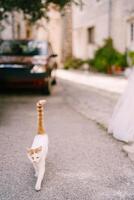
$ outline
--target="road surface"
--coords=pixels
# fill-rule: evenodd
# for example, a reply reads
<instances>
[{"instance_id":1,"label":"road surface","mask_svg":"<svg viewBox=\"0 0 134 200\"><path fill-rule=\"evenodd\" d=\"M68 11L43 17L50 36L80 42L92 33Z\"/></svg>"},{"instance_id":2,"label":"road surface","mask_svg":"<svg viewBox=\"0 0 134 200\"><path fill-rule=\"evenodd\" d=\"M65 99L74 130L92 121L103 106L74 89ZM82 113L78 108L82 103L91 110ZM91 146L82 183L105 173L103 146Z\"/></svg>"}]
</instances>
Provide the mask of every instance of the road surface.
<instances>
[{"instance_id":1,"label":"road surface","mask_svg":"<svg viewBox=\"0 0 134 200\"><path fill-rule=\"evenodd\" d=\"M93 121L73 108L66 100L65 85L60 81L58 86L55 89L51 97L45 97L47 99L47 104L45 112L45 124L49 137L50 142L49 147L49 152L47 160L45 177L42 185L42 189L39 193L34 190L35 180L33 168L26 155L26 148L31 146L33 138L36 133L36 109L35 105L38 100L44 98L38 94L1 94L0 97L0 176L0 200L134 200L134 168L133 164L121 149L122 149L122 143L117 141L110 136ZM98 92L96 98L101 98L101 94Z\"/></svg>"}]
</instances>

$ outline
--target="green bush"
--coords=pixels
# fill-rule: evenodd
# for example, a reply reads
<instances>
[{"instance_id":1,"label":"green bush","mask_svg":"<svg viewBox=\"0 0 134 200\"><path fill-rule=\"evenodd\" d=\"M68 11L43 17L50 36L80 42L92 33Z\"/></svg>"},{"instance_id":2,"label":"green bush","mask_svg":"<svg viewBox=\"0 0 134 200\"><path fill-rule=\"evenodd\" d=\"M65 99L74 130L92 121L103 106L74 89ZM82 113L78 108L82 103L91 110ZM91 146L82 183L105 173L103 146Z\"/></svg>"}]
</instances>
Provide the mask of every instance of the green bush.
<instances>
[{"instance_id":1,"label":"green bush","mask_svg":"<svg viewBox=\"0 0 134 200\"><path fill-rule=\"evenodd\" d=\"M113 45L113 42L111 38L110 38L106 40L105 41L105 42L103 46L98 49L95 53L94 59L89 60L89 64L98 71L101 72L108 72L108 71L113 65L117 65L122 67L126 67L127 66L126 55L122 54L115 49Z\"/></svg>"},{"instance_id":2,"label":"green bush","mask_svg":"<svg viewBox=\"0 0 134 200\"><path fill-rule=\"evenodd\" d=\"M77 69L81 67L84 62L82 59L74 58L71 57L71 58L66 59L65 63L64 61L64 69Z\"/></svg>"},{"instance_id":3,"label":"green bush","mask_svg":"<svg viewBox=\"0 0 134 200\"><path fill-rule=\"evenodd\" d=\"M128 56L130 59L131 64L134 65L134 52L132 51L131 50L128 54Z\"/></svg>"},{"instance_id":4,"label":"green bush","mask_svg":"<svg viewBox=\"0 0 134 200\"><path fill-rule=\"evenodd\" d=\"M127 61L127 55L125 54L118 53L118 55L117 59L115 63L115 65L122 66L120 67L124 68L128 66Z\"/></svg>"}]
</instances>

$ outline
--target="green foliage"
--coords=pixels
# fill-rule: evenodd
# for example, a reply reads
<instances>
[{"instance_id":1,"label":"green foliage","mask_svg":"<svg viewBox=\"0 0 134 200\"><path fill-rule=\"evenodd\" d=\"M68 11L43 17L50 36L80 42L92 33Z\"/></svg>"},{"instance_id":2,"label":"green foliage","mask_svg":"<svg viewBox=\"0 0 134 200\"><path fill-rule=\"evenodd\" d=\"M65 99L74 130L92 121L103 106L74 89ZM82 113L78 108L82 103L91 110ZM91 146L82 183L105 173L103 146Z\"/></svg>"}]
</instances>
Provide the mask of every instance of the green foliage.
<instances>
[{"instance_id":1,"label":"green foliage","mask_svg":"<svg viewBox=\"0 0 134 200\"><path fill-rule=\"evenodd\" d=\"M61 10L67 5L74 1L72 0L0 0L0 20L4 19L8 17L8 12L19 11L23 12L23 13L27 19L28 18L30 22L35 22L43 17L46 17L46 12L48 7L50 3L53 3L57 5L60 9ZM81 0L75 0L79 2Z\"/></svg>"},{"instance_id":2,"label":"green foliage","mask_svg":"<svg viewBox=\"0 0 134 200\"><path fill-rule=\"evenodd\" d=\"M36 1L38 0L15 0L17 1L13 0L0 0L0 20L1 20L7 17L7 13L10 12L15 11L19 11L17 12L21 11L25 14L24 15L28 16L28 18L31 22L35 22L36 21L42 17L44 17L44 3L40 0Z\"/></svg>"},{"instance_id":3,"label":"green foliage","mask_svg":"<svg viewBox=\"0 0 134 200\"><path fill-rule=\"evenodd\" d=\"M134 52L132 51L128 53L128 56L130 59L131 64L134 65Z\"/></svg>"},{"instance_id":4,"label":"green foliage","mask_svg":"<svg viewBox=\"0 0 134 200\"><path fill-rule=\"evenodd\" d=\"M84 61L82 59L74 58L70 58L66 59L66 61L64 63L64 69L77 69L81 67L82 65L83 63L84 65Z\"/></svg>"},{"instance_id":5,"label":"green foliage","mask_svg":"<svg viewBox=\"0 0 134 200\"><path fill-rule=\"evenodd\" d=\"M120 67L125 67L127 66L126 55L122 54L115 49L113 45L112 39L110 38L106 40L105 41L104 45L95 52L95 54L94 59L89 60L89 64L94 67L97 71L102 72L108 72L108 71L113 65L122 66Z\"/></svg>"},{"instance_id":6,"label":"green foliage","mask_svg":"<svg viewBox=\"0 0 134 200\"><path fill-rule=\"evenodd\" d=\"M46 3L46 5L50 5L48 4L53 3L56 5L60 7L60 9L63 9L64 7L72 2L72 0L47 0Z\"/></svg>"},{"instance_id":7,"label":"green foliage","mask_svg":"<svg viewBox=\"0 0 134 200\"><path fill-rule=\"evenodd\" d=\"M115 64L115 65L123 67L121 68L124 69L128 66L127 60L127 56L125 52L124 54L119 53L118 56L118 58Z\"/></svg>"}]
</instances>

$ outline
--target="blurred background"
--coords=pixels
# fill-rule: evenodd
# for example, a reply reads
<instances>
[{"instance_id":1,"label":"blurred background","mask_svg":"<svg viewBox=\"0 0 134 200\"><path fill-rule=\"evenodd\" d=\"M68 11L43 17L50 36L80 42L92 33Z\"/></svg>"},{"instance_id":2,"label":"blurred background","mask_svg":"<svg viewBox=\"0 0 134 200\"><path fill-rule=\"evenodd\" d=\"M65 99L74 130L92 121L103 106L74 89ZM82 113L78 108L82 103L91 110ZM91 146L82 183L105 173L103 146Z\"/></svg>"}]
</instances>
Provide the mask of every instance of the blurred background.
<instances>
[{"instance_id":1,"label":"blurred background","mask_svg":"<svg viewBox=\"0 0 134 200\"><path fill-rule=\"evenodd\" d=\"M23 73L21 68L25 68L25 74L19 77L21 80L25 79L24 82L34 79L38 79L39 80L32 85L39 85L43 87L48 87L47 90L49 90L50 82L56 84L56 77L48 81L51 77L52 72L58 68L67 69L71 69L86 70L92 72L101 72L106 74L123 75L127 67L131 67L134 62L134 12L134 2L130 0L127 1L123 0L114 1L110 0L89 0L81 1L79 0L75 2L65 0L61 1L41 1L34 3L31 1L27 2L21 1L15 2L1 1L0 10L0 54L1 72L1 83L6 84L10 79L12 68L16 68L13 73L20 70ZM39 74L40 70L47 77L44 84ZM12 82L16 77L16 73L14 77L12 74ZM28 78L26 78L26 69ZM3 76L7 76L7 78L3 78Z\"/></svg>"},{"instance_id":2,"label":"blurred background","mask_svg":"<svg viewBox=\"0 0 134 200\"><path fill-rule=\"evenodd\" d=\"M133 17L134 3L132 0L128 0L126 5L126 0L111 1L113 0L91 0L77 1L71 4L73 2L64 0L65 1L52 1L44 3L43 1L40 1L34 5L29 1L30 5L26 2L21 1L10 3L7 1L1 1L1 7L0 11L1 15L0 30L0 38L4 40L10 39L11 40L32 40L44 40L49 41L52 45L53 51L57 53L58 55L57 59L58 65L63 67L63 63L68 59L75 58L81 59L88 62L92 58L94 58L95 53L102 45L107 44L105 40L111 39L117 54L119 53L122 54L127 53L133 50L134 31L133 24ZM115 62L121 65L121 58L118 58ZM118 57L122 57L118 55L114 55ZM130 57L134 57L131 54Z\"/></svg>"}]
</instances>

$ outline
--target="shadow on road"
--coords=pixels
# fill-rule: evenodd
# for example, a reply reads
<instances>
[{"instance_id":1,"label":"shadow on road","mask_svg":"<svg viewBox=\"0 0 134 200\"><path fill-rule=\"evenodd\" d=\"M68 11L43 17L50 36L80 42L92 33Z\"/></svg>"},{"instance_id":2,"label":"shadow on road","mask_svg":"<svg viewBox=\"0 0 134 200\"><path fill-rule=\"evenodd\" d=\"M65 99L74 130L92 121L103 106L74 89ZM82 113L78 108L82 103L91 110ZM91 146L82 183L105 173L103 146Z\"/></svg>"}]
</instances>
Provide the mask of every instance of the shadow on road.
<instances>
[{"instance_id":1,"label":"shadow on road","mask_svg":"<svg viewBox=\"0 0 134 200\"><path fill-rule=\"evenodd\" d=\"M8 111L12 109L13 107L17 109L20 109L17 107L23 105L21 104L26 104L31 102L31 104L35 97L35 99L46 98L46 95L40 94L42 93L38 90L33 90L21 89L8 89L4 90L0 90L0 126L4 124L8 123L6 119L8 118Z\"/></svg>"},{"instance_id":2,"label":"shadow on road","mask_svg":"<svg viewBox=\"0 0 134 200\"><path fill-rule=\"evenodd\" d=\"M40 91L42 90L36 89L0 89L0 96L8 95L12 96L17 95L21 96L20 95L24 96L22 95L45 95Z\"/></svg>"}]
</instances>

